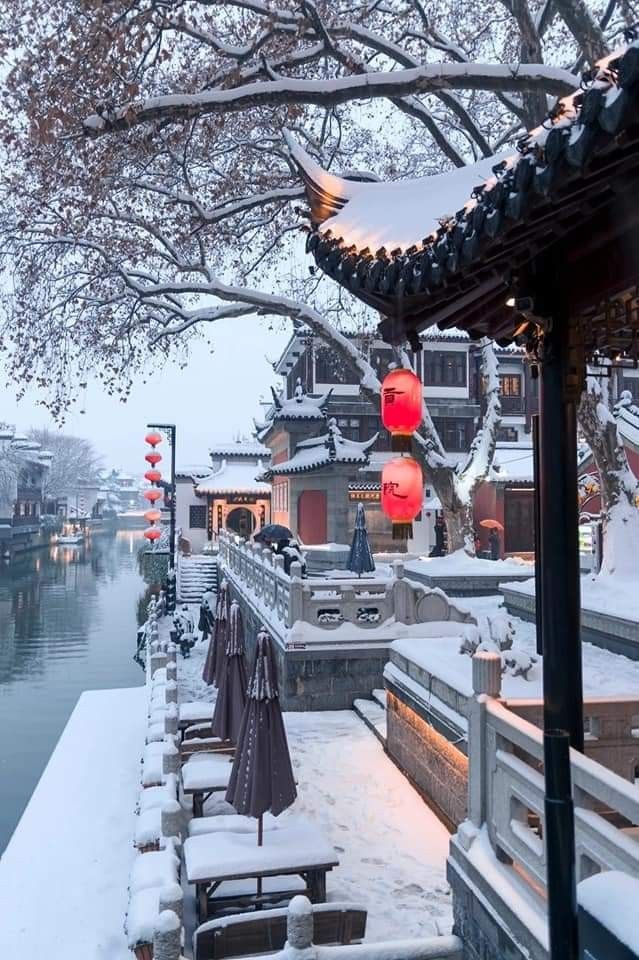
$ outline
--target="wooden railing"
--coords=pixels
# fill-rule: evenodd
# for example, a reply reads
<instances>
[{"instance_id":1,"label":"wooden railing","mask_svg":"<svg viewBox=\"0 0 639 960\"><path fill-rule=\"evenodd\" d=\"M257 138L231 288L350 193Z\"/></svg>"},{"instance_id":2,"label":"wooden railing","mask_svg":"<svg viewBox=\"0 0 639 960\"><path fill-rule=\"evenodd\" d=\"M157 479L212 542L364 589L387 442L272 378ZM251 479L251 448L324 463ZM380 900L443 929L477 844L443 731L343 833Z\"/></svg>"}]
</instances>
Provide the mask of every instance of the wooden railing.
<instances>
[{"instance_id":1,"label":"wooden railing","mask_svg":"<svg viewBox=\"0 0 639 960\"><path fill-rule=\"evenodd\" d=\"M222 574L232 580L239 593L256 606L267 624L281 635L284 629L289 630L300 621L330 632L347 623L369 632L392 621L410 624L437 621L450 621L458 623L475 623L473 617L450 602L441 590L429 588L405 578L403 564L396 560L391 577L363 578L302 578L301 564L291 563L290 575L285 572L283 557L259 546L221 533L219 540L219 559Z\"/></svg>"}]
</instances>

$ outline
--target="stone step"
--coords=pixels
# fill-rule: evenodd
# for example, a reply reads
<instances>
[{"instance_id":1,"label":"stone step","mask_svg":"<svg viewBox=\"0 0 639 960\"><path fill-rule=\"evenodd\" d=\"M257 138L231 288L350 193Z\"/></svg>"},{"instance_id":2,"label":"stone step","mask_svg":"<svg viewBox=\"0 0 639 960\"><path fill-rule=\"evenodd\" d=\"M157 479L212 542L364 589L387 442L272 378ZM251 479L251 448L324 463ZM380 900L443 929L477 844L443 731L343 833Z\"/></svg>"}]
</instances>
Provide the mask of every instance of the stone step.
<instances>
[{"instance_id":1,"label":"stone step","mask_svg":"<svg viewBox=\"0 0 639 960\"><path fill-rule=\"evenodd\" d=\"M385 747L387 736L386 711L376 700L360 699L356 699L353 704L353 709Z\"/></svg>"},{"instance_id":2,"label":"stone step","mask_svg":"<svg viewBox=\"0 0 639 960\"><path fill-rule=\"evenodd\" d=\"M372 698L381 706L384 711L387 707L386 694L386 689L373 689L372 694Z\"/></svg>"}]
</instances>

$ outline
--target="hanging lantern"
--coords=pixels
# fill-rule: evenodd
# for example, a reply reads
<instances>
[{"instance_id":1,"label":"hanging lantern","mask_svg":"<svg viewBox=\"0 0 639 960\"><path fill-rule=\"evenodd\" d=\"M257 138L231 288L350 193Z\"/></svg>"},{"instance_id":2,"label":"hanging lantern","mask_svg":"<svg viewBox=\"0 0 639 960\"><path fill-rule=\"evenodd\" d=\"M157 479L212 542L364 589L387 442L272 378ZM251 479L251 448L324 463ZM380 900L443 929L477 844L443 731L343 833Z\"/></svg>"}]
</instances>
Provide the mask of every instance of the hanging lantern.
<instances>
[{"instance_id":1,"label":"hanging lantern","mask_svg":"<svg viewBox=\"0 0 639 960\"><path fill-rule=\"evenodd\" d=\"M153 524L161 519L161 512L155 509L151 509L144 513L144 518L148 523Z\"/></svg>"},{"instance_id":2,"label":"hanging lantern","mask_svg":"<svg viewBox=\"0 0 639 960\"><path fill-rule=\"evenodd\" d=\"M153 542L158 540L161 535L161 531L157 528L153 526L144 531L144 537L148 540Z\"/></svg>"},{"instance_id":3,"label":"hanging lantern","mask_svg":"<svg viewBox=\"0 0 639 960\"><path fill-rule=\"evenodd\" d=\"M153 447L157 446L158 444L162 442L162 435L156 431L152 431L145 436L145 442Z\"/></svg>"},{"instance_id":4,"label":"hanging lantern","mask_svg":"<svg viewBox=\"0 0 639 960\"><path fill-rule=\"evenodd\" d=\"M422 509L423 497L423 479L421 467L412 457L400 457L387 462L383 468L381 482L381 504L383 513L392 521L392 539L406 539L412 536L412 522Z\"/></svg>"},{"instance_id":5,"label":"hanging lantern","mask_svg":"<svg viewBox=\"0 0 639 960\"><path fill-rule=\"evenodd\" d=\"M409 452L411 436L422 422L422 383L413 371L401 368L391 371L384 379L381 390L381 416L384 427L391 433L391 449L397 452Z\"/></svg>"},{"instance_id":6,"label":"hanging lantern","mask_svg":"<svg viewBox=\"0 0 639 960\"><path fill-rule=\"evenodd\" d=\"M160 471L153 469L145 472L144 477L147 480L152 483L159 483L162 477Z\"/></svg>"},{"instance_id":7,"label":"hanging lantern","mask_svg":"<svg viewBox=\"0 0 639 960\"><path fill-rule=\"evenodd\" d=\"M149 500L152 504L159 500L162 496L162 492L156 488L151 488L153 489L146 490L143 495L145 499Z\"/></svg>"},{"instance_id":8,"label":"hanging lantern","mask_svg":"<svg viewBox=\"0 0 639 960\"><path fill-rule=\"evenodd\" d=\"M145 460L154 466L162 460L162 455L156 452L152 452L145 455Z\"/></svg>"}]
</instances>

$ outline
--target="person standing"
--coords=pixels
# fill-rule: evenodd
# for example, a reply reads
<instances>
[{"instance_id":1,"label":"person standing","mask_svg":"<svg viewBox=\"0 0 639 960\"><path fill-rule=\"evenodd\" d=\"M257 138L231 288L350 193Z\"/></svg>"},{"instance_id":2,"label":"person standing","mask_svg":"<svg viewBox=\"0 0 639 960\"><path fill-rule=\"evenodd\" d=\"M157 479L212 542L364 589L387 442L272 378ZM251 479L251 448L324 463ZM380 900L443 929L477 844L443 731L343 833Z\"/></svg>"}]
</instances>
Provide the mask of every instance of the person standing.
<instances>
[{"instance_id":1,"label":"person standing","mask_svg":"<svg viewBox=\"0 0 639 960\"><path fill-rule=\"evenodd\" d=\"M492 527L489 536L489 549L490 547L491 560L495 561L500 558L500 542L498 533L496 528Z\"/></svg>"}]
</instances>

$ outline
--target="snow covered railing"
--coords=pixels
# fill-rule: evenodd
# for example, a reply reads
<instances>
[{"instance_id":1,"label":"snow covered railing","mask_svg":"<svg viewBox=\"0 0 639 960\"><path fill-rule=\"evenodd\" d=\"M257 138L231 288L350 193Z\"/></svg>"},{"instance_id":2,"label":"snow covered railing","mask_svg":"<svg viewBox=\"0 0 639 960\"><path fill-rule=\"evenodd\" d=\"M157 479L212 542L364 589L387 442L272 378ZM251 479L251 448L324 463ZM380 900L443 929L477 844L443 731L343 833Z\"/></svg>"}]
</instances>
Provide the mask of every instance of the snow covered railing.
<instances>
[{"instance_id":1,"label":"snow covered railing","mask_svg":"<svg viewBox=\"0 0 639 960\"><path fill-rule=\"evenodd\" d=\"M491 846L501 863L512 863L534 883L546 887L546 872L543 758L543 732L498 702L500 661L496 654L484 653L474 657L473 682L475 697L470 716L469 743L470 753L468 821L460 827L459 840L469 848L476 831L486 828ZM639 792L634 785L590 758L571 749L571 768L575 809L577 882L601 871L619 870L639 878L639 845L634 838L639 824Z\"/></svg>"},{"instance_id":2,"label":"snow covered railing","mask_svg":"<svg viewBox=\"0 0 639 960\"><path fill-rule=\"evenodd\" d=\"M244 597L257 607L270 628L281 635L299 621L327 631L335 630L345 623L370 631L392 622L410 624L438 621L450 621L458 623L475 623L473 617L450 602L442 590L429 588L405 578L403 562L395 561L392 576L373 578L316 578L302 579L301 565L296 562L291 563L290 576L284 572L284 559L269 549L221 534L219 559L224 571Z\"/></svg>"}]
</instances>

